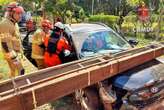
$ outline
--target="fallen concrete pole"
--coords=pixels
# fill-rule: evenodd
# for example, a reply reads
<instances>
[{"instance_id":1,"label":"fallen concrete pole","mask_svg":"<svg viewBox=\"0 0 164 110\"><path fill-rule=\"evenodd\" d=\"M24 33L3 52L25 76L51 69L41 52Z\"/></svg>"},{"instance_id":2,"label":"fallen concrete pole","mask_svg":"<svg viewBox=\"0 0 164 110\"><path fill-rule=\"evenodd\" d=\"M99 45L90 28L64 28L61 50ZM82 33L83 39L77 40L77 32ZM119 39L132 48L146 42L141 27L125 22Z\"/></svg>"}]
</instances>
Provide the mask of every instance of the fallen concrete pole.
<instances>
[{"instance_id":1,"label":"fallen concrete pole","mask_svg":"<svg viewBox=\"0 0 164 110\"><path fill-rule=\"evenodd\" d=\"M42 70L39 71L33 74L29 75L22 76L15 79L14 78L14 82L11 80L5 81L0 84L0 108L3 110L30 110L37 106L39 106L48 102L59 99L60 98L73 92L78 89L84 88L91 85L122 72L144 63L152 60L159 56L163 55L164 51L164 47L160 44L158 45L154 45L145 47L138 49L133 49L113 56L107 55L93 58L86 60L86 59L54 67ZM14 84L14 89L13 87Z\"/></svg>"}]
</instances>

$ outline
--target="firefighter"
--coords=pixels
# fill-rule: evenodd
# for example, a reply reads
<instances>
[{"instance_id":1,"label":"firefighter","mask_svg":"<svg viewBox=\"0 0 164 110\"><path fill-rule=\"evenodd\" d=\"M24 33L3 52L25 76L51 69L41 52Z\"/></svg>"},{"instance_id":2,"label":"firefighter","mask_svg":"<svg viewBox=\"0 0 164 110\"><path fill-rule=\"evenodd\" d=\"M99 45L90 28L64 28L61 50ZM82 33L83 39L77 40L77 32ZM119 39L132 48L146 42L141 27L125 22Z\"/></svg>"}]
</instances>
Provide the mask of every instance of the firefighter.
<instances>
[{"instance_id":1,"label":"firefighter","mask_svg":"<svg viewBox=\"0 0 164 110\"><path fill-rule=\"evenodd\" d=\"M15 77L17 72L21 75L22 75L26 72L25 71L20 61L18 53L21 53L20 35L19 31L18 24L17 24L20 20L24 11L23 7L19 6L19 4L15 2L11 2L13 3L8 4L7 9L6 7L5 17L0 23L0 39L1 49L4 56L4 58L7 62L9 66L10 70L10 76L8 77Z\"/></svg>"},{"instance_id":2,"label":"firefighter","mask_svg":"<svg viewBox=\"0 0 164 110\"><path fill-rule=\"evenodd\" d=\"M45 19L45 21L44 19L41 23L41 29L39 29L34 33L32 41L32 55L31 57L36 60L37 66L40 70L41 69L45 68L44 62L43 57L44 59L44 47L43 42L44 40L42 39L45 39L50 36L50 31L51 33L50 29L52 28L52 25L50 21Z\"/></svg>"},{"instance_id":3,"label":"firefighter","mask_svg":"<svg viewBox=\"0 0 164 110\"><path fill-rule=\"evenodd\" d=\"M46 67L49 67L57 65L63 63L65 63L66 59L65 61L65 57L69 56L71 52L70 53L71 49L70 46L66 38L63 36L64 26L61 22L59 22L55 23L55 25L52 34L51 32L50 38L44 40L44 44L46 48L44 56L44 60Z\"/></svg>"},{"instance_id":4,"label":"firefighter","mask_svg":"<svg viewBox=\"0 0 164 110\"><path fill-rule=\"evenodd\" d=\"M27 32L25 37L24 38L22 43L23 43L24 50L24 54L29 61L32 62L33 65L37 67L36 61L32 58L31 57L32 48L31 45L31 39L33 35L36 30L36 23L31 19L30 19L26 21L26 28Z\"/></svg>"},{"instance_id":5,"label":"firefighter","mask_svg":"<svg viewBox=\"0 0 164 110\"><path fill-rule=\"evenodd\" d=\"M27 32L34 31L36 29L35 22L31 19L30 19L26 21L26 24Z\"/></svg>"},{"instance_id":6,"label":"firefighter","mask_svg":"<svg viewBox=\"0 0 164 110\"><path fill-rule=\"evenodd\" d=\"M139 20L143 22L147 22L149 19L149 10L147 6L146 6L144 2L141 2L138 8L137 7L137 12Z\"/></svg>"}]
</instances>

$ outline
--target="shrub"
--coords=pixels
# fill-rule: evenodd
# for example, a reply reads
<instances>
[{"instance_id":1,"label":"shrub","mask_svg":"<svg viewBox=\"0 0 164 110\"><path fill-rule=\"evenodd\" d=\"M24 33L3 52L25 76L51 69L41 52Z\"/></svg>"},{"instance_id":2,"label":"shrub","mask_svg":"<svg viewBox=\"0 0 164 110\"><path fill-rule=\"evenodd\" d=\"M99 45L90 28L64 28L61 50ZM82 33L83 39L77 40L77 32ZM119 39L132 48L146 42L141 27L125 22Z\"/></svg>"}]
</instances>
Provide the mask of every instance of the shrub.
<instances>
[{"instance_id":1,"label":"shrub","mask_svg":"<svg viewBox=\"0 0 164 110\"><path fill-rule=\"evenodd\" d=\"M88 20L91 22L100 22L104 23L109 26L112 27L113 27L114 24L117 23L117 22L119 18L118 16L110 15L93 15L91 16L90 16Z\"/></svg>"},{"instance_id":2,"label":"shrub","mask_svg":"<svg viewBox=\"0 0 164 110\"><path fill-rule=\"evenodd\" d=\"M137 18L137 16L135 15L130 15L125 17L124 18L125 23L126 22L130 22L128 21L132 22L136 22Z\"/></svg>"},{"instance_id":3,"label":"shrub","mask_svg":"<svg viewBox=\"0 0 164 110\"><path fill-rule=\"evenodd\" d=\"M131 22L123 22L122 26L122 30L124 33L133 32L134 32L135 25Z\"/></svg>"}]
</instances>

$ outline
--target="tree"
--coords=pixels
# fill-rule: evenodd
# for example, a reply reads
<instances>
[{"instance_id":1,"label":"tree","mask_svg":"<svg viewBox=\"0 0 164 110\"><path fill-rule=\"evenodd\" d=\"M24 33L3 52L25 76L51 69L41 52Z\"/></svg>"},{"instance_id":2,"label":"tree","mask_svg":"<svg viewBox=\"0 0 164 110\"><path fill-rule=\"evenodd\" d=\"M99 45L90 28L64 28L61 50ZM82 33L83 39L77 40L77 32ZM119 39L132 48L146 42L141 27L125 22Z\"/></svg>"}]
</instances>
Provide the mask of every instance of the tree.
<instances>
[{"instance_id":1,"label":"tree","mask_svg":"<svg viewBox=\"0 0 164 110\"><path fill-rule=\"evenodd\" d=\"M130 6L134 7L140 3L140 2L144 0L126 0L127 2Z\"/></svg>"},{"instance_id":2,"label":"tree","mask_svg":"<svg viewBox=\"0 0 164 110\"><path fill-rule=\"evenodd\" d=\"M157 28L158 26L156 33L155 32L156 38L156 40L161 40L160 34L159 36L162 26L162 20L164 13L164 5L163 0L160 0L159 13L160 13L159 16L158 20L158 24Z\"/></svg>"},{"instance_id":3,"label":"tree","mask_svg":"<svg viewBox=\"0 0 164 110\"><path fill-rule=\"evenodd\" d=\"M45 11L50 13L55 17L54 15L59 16L61 17L63 22L65 23L66 21L66 13L68 9L69 11L70 7L68 4L68 0L47 0L49 1L45 2L45 7L48 7L44 10L47 10Z\"/></svg>"},{"instance_id":4,"label":"tree","mask_svg":"<svg viewBox=\"0 0 164 110\"><path fill-rule=\"evenodd\" d=\"M79 17L83 22L86 16L84 11L82 7L79 11Z\"/></svg>"},{"instance_id":5,"label":"tree","mask_svg":"<svg viewBox=\"0 0 164 110\"><path fill-rule=\"evenodd\" d=\"M0 0L0 19L4 14L3 15L4 11L4 10L7 4L14 1L15 0Z\"/></svg>"},{"instance_id":6,"label":"tree","mask_svg":"<svg viewBox=\"0 0 164 110\"><path fill-rule=\"evenodd\" d=\"M0 0L0 6L6 5L7 4L11 2L14 2L16 0Z\"/></svg>"},{"instance_id":7,"label":"tree","mask_svg":"<svg viewBox=\"0 0 164 110\"><path fill-rule=\"evenodd\" d=\"M66 15L68 19L69 17L69 22L71 25L72 21L72 14L73 14L71 10L67 10Z\"/></svg>"}]
</instances>

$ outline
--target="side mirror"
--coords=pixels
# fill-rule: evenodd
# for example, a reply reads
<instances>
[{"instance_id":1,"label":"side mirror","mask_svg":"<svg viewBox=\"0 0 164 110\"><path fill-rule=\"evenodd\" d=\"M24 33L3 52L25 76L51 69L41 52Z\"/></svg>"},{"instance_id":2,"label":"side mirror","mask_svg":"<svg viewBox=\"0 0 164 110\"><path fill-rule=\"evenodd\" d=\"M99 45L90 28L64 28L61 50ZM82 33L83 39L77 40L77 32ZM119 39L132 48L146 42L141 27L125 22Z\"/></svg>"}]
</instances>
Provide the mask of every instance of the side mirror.
<instances>
[{"instance_id":1,"label":"side mirror","mask_svg":"<svg viewBox=\"0 0 164 110\"><path fill-rule=\"evenodd\" d=\"M133 46L136 46L138 43L138 41L134 39L130 39L129 41L128 39L129 44Z\"/></svg>"}]
</instances>

